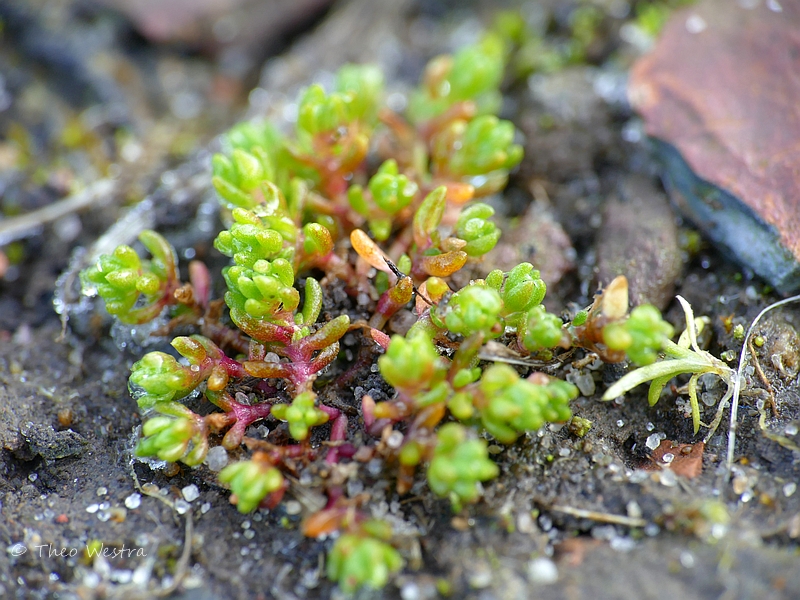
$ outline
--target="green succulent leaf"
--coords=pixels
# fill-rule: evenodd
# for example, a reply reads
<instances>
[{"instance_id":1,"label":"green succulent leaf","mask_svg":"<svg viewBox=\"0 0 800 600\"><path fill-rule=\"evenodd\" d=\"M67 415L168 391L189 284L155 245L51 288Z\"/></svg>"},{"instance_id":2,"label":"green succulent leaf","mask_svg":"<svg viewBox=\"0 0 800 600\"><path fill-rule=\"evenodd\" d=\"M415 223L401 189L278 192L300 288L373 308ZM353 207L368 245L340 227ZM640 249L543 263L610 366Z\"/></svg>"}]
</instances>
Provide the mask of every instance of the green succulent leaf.
<instances>
[{"instance_id":1,"label":"green succulent leaf","mask_svg":"<svg viewBox=\"0 0 800 600\"><path fill-rule=\"evenodd\" d=\"M547 422L566 422L571 416L569 402L577 397L579 392L575 385L554 378L546 385L538 385L520 377L514 369L507 365L493 365L484 372L478 388L487 402L480 412L483 426L500 442L508 444L512 443L523 433L537 430Z\"/></svg>"},{"instance_id":2,"label":"green succulent leaf","mask_svg":"<svg viewBox=\"0 0 800 600\"><path fill-rule=\"evenodd\" d=\"M315 407L316 395L312 392L304 392L295 397L291 404L278 404L274 405L271 412L278 419L289 423L289 430L293 438L299 441L305 440L308 436L310 428L326 423L329 419L328 414Z\"/></svg>"},{"instance_id":3,"label":"green succulent leaf","mask_svg":"<svg viewBox=\"0 0 800 600\"><path fill-rule=\"evenodd\" d=\"M377 122L377 116L384 89L384 78L381 69L374 65L361 65L349 64L340 68L337 74L336 85L337 92L349 95L351 99L350 115L368 124L373 125Z\"/></svg>"},{"instance_id":4,"label":"green succulent leaf","mask_svg":"<svg viewBox=\"0 0 800 600\"><path fill-rule=\"evenodd\" d=\"M106 254L100 256L95 264L80 273L83 291L88 294L96 293L103 298L107 311L125 324L137 324L147 322L158 316L164 306L173 302L170 293L178 285L177 272L177 260L175 251L166 239L155 231L145 230L140 234L139 239L152 256L151 260L142 260L131 246L120 245L110 255Z\"/></svg>"},{"instance_id":5,"label":"green succulent leaf","mask_svg":"<svg viewBox=\"0 0 800 600\"><path fill-rule=\"evenodd\" d=\"M284 485L284 478L277 468L262 461L254 460L247 460L234 463L223 468L220 472L218 477L221 482L229 485L232 492L235 496L237 508L240 512L245 514L254 511L266 496L281 489Z\"/></svg>"},{"instance_id":6,"label":"green succulent leaf","mask_svg":"<svg viewBox=\"0 0 800 600\"><path fill-rule=\"evenodd\" d=\"M557 315L547 312L544 306L540 304L530 309L525 318L522 328L521 342L524 348L533 353L556 347L561 342L563 335L563 324L561 318Z\"/></svg>"},{"instance_id":7,"label":"green succulent leaf","mask_svg":"<svg viewBox=\"0 0 800 600\"><path fill-rule=\"evenodd\" d=\"M400 570L403 565L403 560L398 551L385 541L362 533L363 534L345 534L339 537L329 553L327 565L327 577L337 582L344 593L351 593L362 587L377 589L383 588L388 581L390 575Z\"/></svg>"},{"instance_id":8,"label":"green succulent leaf","mask_svg":"<svg viewBox=\"0 0 800 600\"><path fill-rule=\"evenodd\" d=\"M493 249L501 236L501 232L492 221L487 220L494 214L494 209L484 203L476 203L462 211L455 228L455 235L468 243L462 250L472 257L479 257Z\"/></svg>"},{"instance_id":9,"label":"green succulent leaf","mask_svg":"<svg viewBox=\"0 0 800 600\"><path fill-rule=\"evenodd\" d=\"M635 365L644 366L655 362L659 353L674 333L673 327L663 319L659 310L654 305L644 304L633 309L627 319L621 322L610 323L603 328L603 340L610 349L624 351Z\"/></svg>"},{"instance_id":10,"label":"green succulent leaf","mask_svg":"<svg viewBox=\"0 0 800 600\"><path fill-rule=\"evenodd\" d=\"M502 296L504 304L504 313L509 314L527 311L542 303L546 293L546 285L540 276L540 272L529 263L521 263L512 269L507 275L502 290Z\"/></svg>"},{"instance_id":11,"label":"green succulent leaf","mask_svg":"<svg viewBox=\"0 0 800 600\"><path fill-rule=\"evenodd\" d=\"M184 406L173 403L167 403L155 406L157 411L169 413L148 419L142 426L142 438L138 443L134 453L138 456L156 456L160 459L169 462L176 462L180 460L189 466L195 466L203 462L208 452L208 443L206 431L202 418L196 415Z\"/></svg>"},{"instance_id":12,"label":"green succulent leaf","mask_svg":"<svg viewBox=\"0 0 800 600\"><path fill-rule=\"evenodd\" d=\"M437 324L441 324L451 332L465 336L481 333L488 338L496 337L502 333L501 321L502 299L497 291L484 285L472 284L455 293L443 308L441 303L434 316Z\"/></svg>"},{"instance_id":13,"label":"green succulent leaf","mask_svg":"<svg viewBox=\"0 0 800 600\"><path fill-rule=\"evenodd\" d=\"M454 510L459 511L463 503L475 503L483 493L479 483L498 477L499 470L496 464L489 459L486 440L471 438L467 429L457 423L448 423L441 427L437 433L437 445L427 471L427 478L432 491L438 495L450 499Z\"/></svg>"},{"instance_id":14,"label":"green succulent leaf","mask_svg":"<svg viewBox=\"0 0 800 600\"><path fill-rule=\"evenodd\" d=\"M376 174L369 180L369 189L376 206L390 216L395 214L410 204L416 195L419 189L418 185L406 176L398 173L397 162L391 159L383 163Z\"/></svg>"},{"instance_id":15,"label":"green succulent leaf","mask_svg":"<svg viewBox=\"0 0 800 600\"><path fill-rule=\"evenodd\" d=\"M388 383L394 387L411 393L430 388L437 382L441 381L446 373L446 368L430 337L423 332L405 338L398 335L392 336L387 352L377 360L381 374Z\"/></svg>"}]
</instances>

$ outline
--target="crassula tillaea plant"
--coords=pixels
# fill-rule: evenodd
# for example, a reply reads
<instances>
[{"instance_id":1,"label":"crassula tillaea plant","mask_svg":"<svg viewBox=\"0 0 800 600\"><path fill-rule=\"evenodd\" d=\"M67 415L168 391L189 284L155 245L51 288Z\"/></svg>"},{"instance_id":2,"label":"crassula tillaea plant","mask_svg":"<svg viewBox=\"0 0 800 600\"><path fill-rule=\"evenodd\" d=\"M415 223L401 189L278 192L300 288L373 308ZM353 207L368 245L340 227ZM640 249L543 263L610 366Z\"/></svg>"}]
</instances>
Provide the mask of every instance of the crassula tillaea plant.
<instances>
[{"instance_id":1,"label":"crassula tillaea plant","mask_svg":"<svg viewBox=\"0 0 800 600\"><path fill-rule=\"evenodd\" d=\"M331 465L382 458L399 494L408 493L415 481L426 479L431 492L450 501L456 511L480 500L483 488L501 471L489 455L486 437L507 445L551 422L568 422L578 389L571 383L539 373L524 373L508 365L483 363L478 356L486 343L503 337L514 352L546 359L563 349L579 347L596 352L604 360L652 364L661 351L687 359L685 345L675 350L669 326L654 307L638 307L628 315L627 300L612 302L608 291L587 310L566 321L543 307L546 287L534 265L525 262L506 272L495 269L461 289L451 289L451 276L468 265L475 270L501 237L490 205L474 200L502 190L523 153L513 124L497 117L506 51L503 40L491 34L473 46L430 62L404 116L383 105L383 77L376 67L348 65L339 72L332 92L314 84L301 93L295 126L285 131L267 122L240 123L224 137L223 152L213 157L210 184L216 190L227 227L217 234L213 247L231 260L220 274L226 285L224 304L211 297L211 275L201 263L190 264L188 282L180 282L175 250L160 233L145 230L138 239L153 258L144 261L131 247L121 246L81 274L86 293L101 295L110 314L132 326L168 313L172 318L162 335L180 326L195 333L173 338L172 348L148 353L133 365L129 387L145 418L136 455L200 466L213 444L233 451L246 447L249 456L225 467L217 478L231 490L231 500L242 513L279 505L299 464L325 463ZM312 537L340 532L330 549L327 572L345 591L382 586L404 565L387 523L368 519L359 498L349 498L341 484L322 478L319 488L328 498L325 508L307 516L302 530ZM344 407L323 392L326 387L375 362L396 395L380 403L366 394ZM363 337L365 350L349 363L339 355L341 339L349 333ZM386 334L387 323L401 309L417 317L406 336ZM324 296L334 284L353 300L339 302L342 314L333 314ZM320 386L319 375L338 359L339 379ZM257 438L252 425L261 420L272 430L267 440ZM186 398L209 403L200 415L186 406Z\"/></svg>"}]
</instances>

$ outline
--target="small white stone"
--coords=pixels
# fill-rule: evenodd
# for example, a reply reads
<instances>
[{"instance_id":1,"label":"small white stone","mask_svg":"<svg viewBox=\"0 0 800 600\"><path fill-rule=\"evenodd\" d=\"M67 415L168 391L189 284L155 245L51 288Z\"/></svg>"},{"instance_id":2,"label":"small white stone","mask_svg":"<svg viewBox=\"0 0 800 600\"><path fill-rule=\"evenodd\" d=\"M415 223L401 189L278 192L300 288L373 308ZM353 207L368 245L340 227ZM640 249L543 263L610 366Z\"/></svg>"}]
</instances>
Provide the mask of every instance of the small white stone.
<instances>
[{"instance_id":1,"label":"small white stone","mask_svg":"<svg viewBox=\"0 0 800 600\"><path fill-rule=\"evenodd\" d=\"M633 550L636 546L636 542L632 538L625 536L616 536L611 539L609 544L612 549L618 552L629 552Z\"/></svg>"},{"instance_id":2,"label":"small white stone","mask_svg":"<svg viewBox=\"0 0 800 600\"><path fill-rule=\"evenodd\" d=\"M103 496L107 495L108 491L107 487L102 486L98 488L97 488L96 492L97 496Z\"/></svg>"},{"instance_id":3,"label":"small white stone","mask_svg":"<svg viewBox=\"0 0 800 600\"><path fill-rule=\"evenodd\" d=\"M675 474L672 470L666 469L658 473L660 483L667 487L674 487L677 483L677 479Z\"/></svg>"},{"instance_id":4,"label":"small white stone","mask_svg":"<svg viewBox=\"0 0 800 600\"><path fill-rule=\"evenodd\" d=\"M211 471L217 472L223 469L228 463L228 455L226 450L221 446L217 446L210 449L206 457L205 462L208 467Z\"/></svg>"},{"instance_id":5,"label":"small white stone","mask_svg":"<svg viewBox=\"0 0 800 600\"><path fill-rule=\"evenodd\" d=\"M786 497L790 497L791 496L796 492L797 488L797 484L793 482L789 482L791 483L786 483L783 487L783 492Z\"/></svg>"},{"instance_id":6,"label":"small white stone","mask_svg":"<svg viewBox=\"0 0 800 600\"><path fill-rule=\"evenodd\" d=\"M550 559L545 557L540 557L530 561L527 566L527 574L530 581L534 583L545 585L555 583L558 579L558 569L554 562Z\"/></svg>"},{"instance_id":7,"label":"small white stone","mask_svg":"<svg viewBox=\"0 0 800 600\"><path fill-rule=\"evenodd\" d=\"M181 499L177 499L174 504L175 509L180 515L187 513L191 507L188 502Z\"/></svg>"},{"instance_id":8,"label":"small white stone","mask_svg":"<svg viewBox=\"0 0 800 600\"><path fill-rule=\"evenodd\" d=\"M402 444L404 436L400 431L393 431L389 436L386 443L390 448L395 449L399 448Z\"/></svg>"},{"instance_id":9,"label":"small white stone","mask_svg":"<svg viewBox=\"0 0 800 600\"><path fill-rule=\"evenodd\" d=\"M300 503L296 501L292 500L285 503L285 512L289 515L296 515L301 513L302 507Z\"/></svg>"},{"instance_id":10,"label":"small white stone","mask_svg":"<svg viewBox=\"0 0 800 600\"><path fill-rule=\"evenodd\" d=\"M142 498L141 494L137 493L133 493L126 497L124 501L125 506L129 509L134 509L138 508L141 504L141 500Z\"/></svg>"},{"instance_id":11,"label":"small white stone","mask_svg":"<svg viewBox=\"0 0 800 600\"><path fill-rule=\"evenodd\" d=\"M665 453L662 457L662 461L666 464L670 464L674 459L675 458L674 454L670 453Z\"/></svg>"},{"instance_id":12,"label":"small white stone","mask_svg":"<svg viewBox=\"0 0 800 600\"><path fill-rule=\"evenodd\" d=\"M640 505L634 500L630 500L626 506L626 510L628 517L633 518L642 518L642 511Z\"/></svg>"},{"instance_id":13,"label":"small white stone","mask_svg":"<svg viewBox=\"0 0 800 600\"><path fill-rule=\"evenodd\" d=\"M206 514L211 508L211 504L208 502L206 502L201 505L200 510L201 514Z\"/></svg>"},{"instance_id":14,"label":"small white stone","mask_svg":"<svg viewBox=\"0 0 800 600\"><path fill-rule=\"evenodd\" d=\"M184 499L188 502L192 502L199 497L199 492L198 488L195 484L191 484L182 488L182 494Z\"/></svg>"},{"instance_id":15,"label":"small white stone","mask_svg":"<svg viewBox=\"0 0 800 600\"><path fill-rule=\"evenodd\" d=\"M97 513L100 508L99 504L92 504L86 507L86 512L92 514Z\"/></svg>"},{"instance_id":16,"label":"small white stone","mask_svg":"<svg viewBox=\"0 0 800 600\"><path fill-rule=\"evenodd\" d=\"M646 447L651 450L655 450L660 445L661 439L659 433L654 433L647 437L646 442Z\"/></svg>"}]
</instances>

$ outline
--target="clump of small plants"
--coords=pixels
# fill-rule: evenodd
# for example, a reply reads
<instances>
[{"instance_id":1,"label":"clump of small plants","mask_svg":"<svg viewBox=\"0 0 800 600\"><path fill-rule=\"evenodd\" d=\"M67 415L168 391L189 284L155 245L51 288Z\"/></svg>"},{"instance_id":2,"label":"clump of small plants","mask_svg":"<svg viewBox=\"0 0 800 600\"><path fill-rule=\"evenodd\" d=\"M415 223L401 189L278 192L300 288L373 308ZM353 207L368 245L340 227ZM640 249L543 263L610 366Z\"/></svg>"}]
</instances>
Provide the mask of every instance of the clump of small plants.
<instances>
[{"instance_id":1,"label":"clump of small plants","mask_svg":"<svg viewBox=\"0 0 800 600\"><path fill-rule=\"evenodd\" d=\"M508 50L502 38L490 33L475 45L430 62L403 115L384 106L382 72L371 66L347 65L339 71L332 91L313 84L299 96L294 126L287 131L267 122L242 122L224 137L224 151L213 157L213 179L227 227L217 234L213 247L231 260L221 273L227 288L223 300L212 297L214 275L198 260L188 264L188 281L181 280L175 251L159 233L145 230L138 239L151 256L145 260L131 247L121 246L81 274L86 294L100 294L110 315L133 327L167 314L171 320L159 333L185 332L172 340L172 352L149 352L131 367L130 390L145 417L135 454L194 467L202 464L213 446L221 446L236 459L219 472L218 480L231 489L231 501L243 513L277 506L306 472L324 503L306 516L302 528L307 536L332 538L326 573L348 592L363 586L380 588L405 564L388 523L370 517L367 493L350 497L337 468L378 460L401 496L421 481L458 511L482 498L483 486L500 474L488 451L489 443L510 444L547 424L568 422L578 389L566 381L537 372L478 359L485 344L501 342L520 355L549 360L578 346L609 362L628 361L652 370L612 387L613 397L651 378L657 392L673 374L692 371L695 342L672 344L672 328L652 305L629 309L625 279L616 280L589 308L565 319L544 309L546 286L533 264L521 263L506 273L495 269L459 288L451 277L465 267L478 274L483 257L495 247L501 234L483 197L502 191L523 154L514 125L497 117ZM374 365L395 394L383 401L328 391L347 389ZM403 310L407 334L389 336L389 321ZM346 334L361 340L359 352L340 352ZM332 288L345 291L347 300L330 303L325 298ZM675 360L670 367L652 369L664 351ZM250 426L261 420L271 432L265 437Z\"/></svg>"}]
</instances>

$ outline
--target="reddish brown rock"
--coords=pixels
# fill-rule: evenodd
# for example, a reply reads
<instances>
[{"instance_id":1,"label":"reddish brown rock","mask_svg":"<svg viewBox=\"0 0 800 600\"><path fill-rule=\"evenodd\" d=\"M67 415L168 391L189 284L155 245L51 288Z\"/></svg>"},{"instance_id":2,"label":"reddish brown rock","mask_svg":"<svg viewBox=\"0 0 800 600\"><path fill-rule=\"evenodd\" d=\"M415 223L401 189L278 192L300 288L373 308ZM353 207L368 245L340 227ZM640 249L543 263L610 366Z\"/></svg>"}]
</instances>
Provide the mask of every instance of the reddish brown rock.
<instances>
[{"instance_id":1,"label":"reddish brown rock","mask_svg":"<svg viewBox=\"0 0 800 600\"><path fill-rule=\"evenodd\" d=\"M631 102L644 117L648 134L670 144L680 156L668 156L668 183L675 193L676 199L713 239L730 249L741 261L783 290L800 288L800 103L800 1L743 2L709 0L674 14L653 51L638 62L632 70L629 91ZM683 161L697 179L681 171Z\"/></svg>"},{"instance_id":2,"label":"reddish brown rock","mask_svg":"<svg viewBox=\"0 0 800 600\"><path fill-rule=\"evenodd\" d=\"M530 205L515 227L508 232L504 232L503 237L487 259L491 268L498 268L507 271L522 262L530 262L540 271L541 277L548 286L558 283L563 275L575 268L575 251L568 236L547 205L537 202Z\"/></svg>"},{"instance_id":3,"label":"reddish brown rock","mask_svg":"<svg viewBox=\"0 0 800 600\"><path fill-rule=\"evenodd\" d=\"M602 288L607 285L616 277L623 274L628 280L631 306L650 303L663 310L673 299L675 281L681 276L682 261L674 215L669 206L667 197L645 176L631 175L620 182L617 195L609 199L605 205L603 223L598 233L597 248L597 279Z\"/></svg>"}]
</instances>

